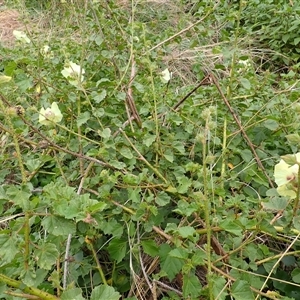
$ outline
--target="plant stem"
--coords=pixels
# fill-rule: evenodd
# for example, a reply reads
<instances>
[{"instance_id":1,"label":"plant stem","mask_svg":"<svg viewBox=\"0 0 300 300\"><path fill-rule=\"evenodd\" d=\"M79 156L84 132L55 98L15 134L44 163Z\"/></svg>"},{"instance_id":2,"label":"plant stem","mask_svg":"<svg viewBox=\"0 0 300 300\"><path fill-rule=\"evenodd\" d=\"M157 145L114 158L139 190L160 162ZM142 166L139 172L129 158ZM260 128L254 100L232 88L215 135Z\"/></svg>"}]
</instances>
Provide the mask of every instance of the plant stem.
<instances>
[{"instance_id":1,"label":"plant stem","mask_svg":"<svg viewBox=\"0 0 300 300\"><path fill-rule=\"evenodd\" d=\"M95 262L96 262L98 271L100 275L100 277L102 280L103 284L107 285L107 282L103 271L100 263L98 259L97 254L94 248L91 240L87 237L86 236L85 240L92 252Z\"/></svg>"},{"instance_id":2,"label":"plant stem","mask_svg":"<svg viewBox=\"0 0 300 300\"><path fill-rule=\"evenodd\" d=\"M211 263L212 265L211 256L211 238L212 236L210 220L211 208L211 204L209 200L208 182L207 177L207 173L206 154L207 156L206 149L207 146L206 141L207 135L206 133L208 129L207 130L207 125L206 123L205 129L205 133L202 142L203 147L202 151L203 167L203 176L204 196L205 218L205 223L207 231L206 233L207 237L206 258L207 256L207 276L208 288L209 298L210 300L214 300L213 291L213 283L211 279L212 272Z\"/></svg>"},{"instance_id":3,"label":"plant stem","mask_svg":"<svg viewBox=\"0 0 300 300\"><path fill-rule=\"evenodd\" d=\"M48 300L58 300L59 298L46 292L33 287L29 287L25 285L24 284L23 282L12 279L2 274L0 274L0 281L5 283L10 286L21 290L25 293L39 297L39 299Z\"/></svg>"}]
</instances>

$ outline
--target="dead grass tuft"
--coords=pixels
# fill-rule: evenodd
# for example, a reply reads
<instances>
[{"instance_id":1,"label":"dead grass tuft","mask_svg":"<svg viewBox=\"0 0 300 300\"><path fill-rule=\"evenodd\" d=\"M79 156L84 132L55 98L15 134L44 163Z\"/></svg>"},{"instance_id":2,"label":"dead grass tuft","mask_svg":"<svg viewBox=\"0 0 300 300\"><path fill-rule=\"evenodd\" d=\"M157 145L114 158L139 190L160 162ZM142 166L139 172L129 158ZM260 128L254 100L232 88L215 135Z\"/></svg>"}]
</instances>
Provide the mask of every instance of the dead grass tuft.
<instances>
[{"instance_id":1,"label":"dead grass tuft","mask_svg":"<svg viewBox=\"0 0 300 300\"><path fill-rule=\"evenodd\" d=\"M0 42L8 46L12 45L14 43L15 39L13 35L13 31L16 30L24 30L25 26L20 20L20 14L18 11L11 9L5 9L7 10L0 11Z\"/></svg>"}]
</instances>

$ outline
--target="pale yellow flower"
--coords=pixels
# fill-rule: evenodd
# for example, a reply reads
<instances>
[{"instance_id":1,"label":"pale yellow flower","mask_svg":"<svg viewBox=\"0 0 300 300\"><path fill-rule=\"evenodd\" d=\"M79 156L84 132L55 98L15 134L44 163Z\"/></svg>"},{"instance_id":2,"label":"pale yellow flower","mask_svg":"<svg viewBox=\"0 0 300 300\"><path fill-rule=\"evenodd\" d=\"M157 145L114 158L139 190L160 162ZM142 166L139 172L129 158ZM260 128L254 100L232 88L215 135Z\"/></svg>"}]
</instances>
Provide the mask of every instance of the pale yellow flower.
<instances>
[{"instance_id":1,"label":"pale yellow flower","mask_svg":"<svg viewBox=\"0 0 300 300\"><path fill-rule=\"evenodd\" d=\"M18 40L24 43L29 43L31 42L27 35L22 31L15 30L14 29L13 34L17 40Z\"/></svg>"},{"instance_id":2,"label":"pale yellow flower","mask_svg":"<svg viewBox=\"0 0 300 300\"><path fill-rule=\"evenodd\" d=\"M172 72L170 72L167 68L161 72L161 79L163 83L168 83L172 77Z\"/></svg>"},{"instance_id":3,"label":"pale yellow flower","mask_svg":"<svg viewBox=\"0 0 300 300\"><path fill-rule=\"evenodd\" d=\"M289 159L294 162L294 157L297 163L292 165L287 163L282 159L281 159L279 163L275 165L274 172L275 181L278 187L277 186L277 191L279 195L291 198L295 198L296 194L295 190L299 187L297 185L298 183L298 177L300 158L300 153L298 153L293 156L288 155Z\"/></svg>"},{"instance_id":4,"label":"pale yellow flower","mask_svg":"<svg viewBox=\"0 0 300 300\"><path fill-rule=\"evenodd\" d=\"M275 165L274 175L277 186L285 185L286 184L295 179L298 175L299 165L296 164L291 166L284 161L285 160L280 160L280 162L279 163Z\"/></svg>"},{"instance_id":5,"label":"pale yellow flower","mask_svg":"<svg viewBox=\"0 0 300 300\"><path fill-rule=\"evenodd\" d=\"M57 123L61 121L63 116L62 115L60 110L56 102L53 102L50 108L49 107L45 109L42 107L39 113L39 123L40 123L47 126L49 125L53 125L53 123Z\"/></svg>"},{"instance_id":6,"label":"pale yellow flower","mask_svg":"<svg viewBox=\"0 0 300 300\"><path fill-rule=\"evenodd\" d=\"M85 73L85 70L80 67L82 66L75 64L77 63L69 62L67 66L61 71L61 73L69 82L71 84L77 87L79 87L82 82L83 82L84 78L83 74Z\"/></svg>"}]
</instances>

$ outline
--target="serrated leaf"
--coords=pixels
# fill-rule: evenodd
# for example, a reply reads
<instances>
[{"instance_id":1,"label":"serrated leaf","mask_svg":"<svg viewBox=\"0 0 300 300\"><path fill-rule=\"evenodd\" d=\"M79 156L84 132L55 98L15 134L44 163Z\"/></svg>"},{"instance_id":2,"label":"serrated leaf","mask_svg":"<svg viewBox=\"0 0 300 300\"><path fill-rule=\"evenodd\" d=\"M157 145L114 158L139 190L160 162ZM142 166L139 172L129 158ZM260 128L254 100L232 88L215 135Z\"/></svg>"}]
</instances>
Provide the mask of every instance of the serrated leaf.
<instances>
[{"instance_id":1,"label":"serrated leaf","mask_svg":"<svg viewBox=\"0 0 300 300\"><path fill-rule=\"evenodd\" d=\"M231 290L231 294L234 298L236 300L246 300L244 299L250 300L255 299L253 293L250 288L250 284L246 281L237 279L233 284Z\"/></svg>"},{"instance_id":2,"label":"serrated leaf","mask_svg":"<svg viewBox=\"0 0 300 300\"><path fill-rule=\"evenodd\" d=\"M242 233L242 229L234 220L228 219L226 219L220 223L220 227L226 231L234 234L238 236L240 236Z\"/></svg>"},{"instance_id":3,"label":"serrated leaf","mask_svg":"<svg viewBox=\"0 0 300 300\"><path fill-rule=\"evenodd\" d=\"M198 250L195 250L191 260L192 260L193 265L197 266L200 265L204 265L207 257L207 254L201 250L197 249Z\"/></svg>"},{"instance_id":4,"label":"serrated leaf","mask_svg":"<svg viewBox=\"0 0 300 300\"><path fill-rule=\"evenodd\" d=\"M85 300L82 295L82 290L79 288L72 288L63 292L60 298L62 300L71 300L69 299L76 300Z\"/></svg>"},{"instance_id":5,"label":"serrated leaf","mask_svg":"<svg viewBox=\"0 0 300 300\"><path fill-rule=\"evenodd\" d=\"M172 149L167 149L163 155L166 159L167 160L172 163L174 160L174 155Z\"/></svg>"},{"instance_id":6,"label":"serrated leaf","mask_svg":"<svg viewBox=\"0 0 300 300\"><path fill-rule=\"evenodd\" d=\"M28 186L18 186L12 185L7 189L6 193L9 197L10 195L10 200L21 207L24 211L28 210L30 207L30 203L29 199L31 195Z\"/></svg>"},{"instance_id":7,"label":"serrated leaf","mask_svg":"<svg viewBox=\"0 0 300 300\"><path fill-rule=\"evenodd\" d=\"M59 253L55 245L51 243L49 243L41 242L35 252L35 259L39 267L43 269L50 270L56 262L59 257Z\"/></svg>"},{"instance_id":8,"label":"serrated leaf","mask_svg":"<svg viewBox=\"0 0 300 300\"><path fill-rule=\"evenodd\" d=\"M189 226L183 226L178 229L178 233L179 233L181 237L185 238L192 237L196 234L196 230L193 227Z\"/></svg>"},{"instance_id":9,"label":"serrated leaf","mask_svg":"<svg viewBox=\"0 0 300 300\"><path fill-rule=\"evenodd\" d=\"M119 263L125 257L127 250L127 248L128 240L115 238L116 239L111 240L108 247L108 251L112 259L116 260L116 263Z\"/></svg>"},{"instance_id":10,"label":"serrated leaf","mask_svg":"<svg viewBox=\"0 0 300 300\"><path fill-rule=\"evenodd\" d=\"M143 140L143 144L147 146L147 147L151 146L156 139L156 135L147 135Z\"/></svg>"},{"instance_id":11,"label":"serrated leaf","mask_svg":"<svg viewBox=\"0 0 300 300\"><path fill-rule=\"evenodd\" d=\"M161 269L166 273L169 280L173 280L175 277L181 270L185 262L183 259L179 259L175 257L170 256L171 247L170 246L166 244L162 244L159 251L159 255L161 258Z\"/></svg>"},{"instance_id":12,"label":"serrated leaf","mask_svg":"<svg viewBox=\"0 0 300 300\"><path fill-rule=\"evenodd\" d=\"M154 240L144 240L146 241L142 241L141 244L143 248L144 252L152 257L154 257L158 255L158 251L159 249L157 245Z\"/></svg>"},{"instance_id":13,"label":"serrated leaf","mask_svg":"<svg viewBox=\"0 0 300 300\"><path fill-rule=\"evenodd\" d=\"M110 164L117 169L121 170L125 168L126 166L126 164L122 162L114 160L110 161Z\"/></svg>"},{"instance_id":14,"label":"serrated leaf","mask_svg":"<svg viewBox=\"0 0 300 300\"><path fill-rule=\"evenodd\" d=\"M214 299L223 300L225 300L227 295L226 289L224 289L224 286L226 286L226 282L225 278L221 277L214 276L214 277L215 278L211 279L213 283L213 287L212 291L214 296Z\"/></svg>"},{"instance_id":15,"label":"serrated leaf","mask_svg":"<svg viewBox=\"0 0 300 300\"><path fill-rule=\"evenodd\" d=\"M155 202L160 206L164 206L168 204L169 202L170 204L171 198L166 192L162 191L158 193L155 199Z\"/></svg>"},{"instance_id":16,"label":"serrated leaf","mask_svg":"<svg viewBox=\"0 0 300 300\"><path fill-rule=\"evenodd\" d=\"M65 218L56 216L48 216L43 219L41 223L44 228L50 233L56 236L66 236L69 234L75 234L76 230L76 226L75 222L70 220L66 220Z\"/></svg>"},{"instance_id":17,"label":"serrated leaf","mask_svg":"<svg viewBox=\"0 0 300 300\"><path fill-rule=\"evenodd\" d=\"M107 203L101 201L93 205L91 205L88 209L89 212L92 213L103 211L108 205Z\"/></svg>"},{"instance_id":18,"label":"serrated leaf","mask_svg":"<svg viewBox=\"0 0 300 300\"><path fill-rule=\"evenodd\" d=\"M99 131L99 135L104 138L106 139L110 138L111 134L111 130L110 128L106 128L102 131Z\"/></svg>"},{"instance_id":19,"label":"serrated leaf","mask_svg":"<svg viewBox=\"0 0 300 300\"><path fill-rule=\"evenodd\" d=\"M133 158L133 155L130 149L130 148L123 146L120 150L120 154L126 158L131 159Z\"/></svg>"},{"instance_id":20,"label":"serrated leaf","mask_svg":"<svg viewBox=\"0 0 300 300\"><path fill-rule=\"evenodd\" d=\"M87 110L86 112L79 114L79 116L77 118L77 126L80 127L81 127L81 125L85 124L90 118L90 114Z\"/></svg>"},{"instance_id":21,"label":"serrated leaf","mask_svg":"<svg viewBox=\"0 0 300 300\"><path fill-rule=\"evenodd\" d=\"M249 162L251 161L253 156L251 150L247 149L243 149L240 153L240 154L242 158L245 162Z\"/></svg>"},{"instance_id":22,"label":"serrated leaf","mask_svg":"<svg viewBox=\"0 0 300 300\"><path fill-rule=\"evenodd\" d=\"M244 88L248 90L251 89L251 84L249 80L245 78L241 78L240 81L240 82Z\"/></svg>"},{"instance_id":23,"label":"serrated leaf","mask_svg":"<svg viewBox=\"0 0 300 300\"><path fill-rule=\"evenodd\" d=\"M201 294L202 286L197 276L193 274L184 274L183 277L183 293L184 299L199 299L199 297Z\"/></svg>"},{"instance_id":24,"label":"serrated leaf","mask_svg":"<svg viewBox=\"0 0 300 300\"><path fill-rule=\"evenodd\" d=\"M92 92L91 97L92 95L92 99L96 102L95 103L99 104L100 102L104 100L107 94L106 90L102 90L100 93L94 92Z\"/></svg>"},{"instance_id":25,"label":"serrated leaf","mask_svg":"<svg viewBox=\"0 0 300 300\"><path fill-rule=\"evenodd\" d=\"M283 210L287 207L288 203L288 200L284 198L280 197L273 197L267 202L263 202L261 203L264 209L274 211L279 211Z\"/></svg>"},{"instance_id":26,"label":"serrated leaf","mask_svg":"<svg viewBox=\"0 0 300 300\"><path fill-rule=\"evenodd\" d=\"M181 194L187 193L187 192L189 188L192 184L192 180L189 178L185 176L180 177L182 178L178 178L178 182L180 183L179 187L177 188L177 192Z\"/></svg>"},{"instance_id":27,"label":"serrated leaf","mask_svg":"<svg viewBox=\"0 0 300 300\"><path fill-rule=\"evenodd\" d=\"M114 288L110 286L106 285L100 285L93 289L90 300L119 300L121 296L118 292L116 292Z\"/></svg>"},{"instance_id":28,"label":"serrated leaf","mask_svg":"<svg viewBox=\"0 0 300 300\"><path fill-rule=\"evenodd\" d=\"M170 256L175 257L181 259L187 259L189 254L188 255L188 250L180 248L176 248L172 250L169 253Z\"/></svg>"},{"instance_id":29,"label":"serrated leaf","mask_svg":"<svg viewBox=\"0 0 300 300\"><path fill-rule=\"evenodd\" d=\"M0 266L2 266L6 264L11 262L14 258L17 253L19 252L17 247L15 246L18 245L18 242L14 235L11 235L7 233L1 233L0 236L1 253L0 254Z\"/></svg>"},{"instance_id":30,"label":"serrated leaf","mask_svg":"<svg viewBox=\"0 0 300 300\"><path fill-rule=\"evenodd\" d=\"M267 120L263 123L264 127L268 128L269 130L274 131L278 129L279 125L277 121L270 119L268 120Z\"/></svg>"}]
</instances>

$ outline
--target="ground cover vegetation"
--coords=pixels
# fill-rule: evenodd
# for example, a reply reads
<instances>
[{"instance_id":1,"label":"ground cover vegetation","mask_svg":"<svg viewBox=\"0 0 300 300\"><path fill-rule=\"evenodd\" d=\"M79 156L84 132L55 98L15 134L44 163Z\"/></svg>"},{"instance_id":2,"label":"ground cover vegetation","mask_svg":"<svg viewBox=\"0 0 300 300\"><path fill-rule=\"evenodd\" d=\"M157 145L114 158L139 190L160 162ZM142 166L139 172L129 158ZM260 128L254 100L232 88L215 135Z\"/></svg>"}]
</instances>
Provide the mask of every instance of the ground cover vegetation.
<instances>
[{"instance_id":1,"label":"ground cover vegetation","mask_svg":"<svg viewBox=\"0 0 300 300\"><path fill-rule=\"evenodd\" d=\"M0 299L90 299L94 300L141 299L208 299L213 300L300 299L299 239L300 235L299 201L300 197L299 112L299 41L300 5L295 1L196 1L192 0L64 1L30 1L17 0L2 4L4 10L13 9L19 13L23 24L22 30L14 30L12 37L1 44L0 61L0 159L1 163L0 176Z\"/></svg>"}]
</instances>

